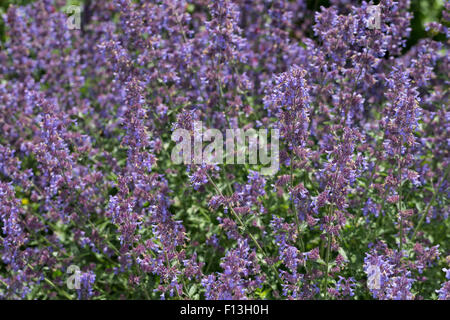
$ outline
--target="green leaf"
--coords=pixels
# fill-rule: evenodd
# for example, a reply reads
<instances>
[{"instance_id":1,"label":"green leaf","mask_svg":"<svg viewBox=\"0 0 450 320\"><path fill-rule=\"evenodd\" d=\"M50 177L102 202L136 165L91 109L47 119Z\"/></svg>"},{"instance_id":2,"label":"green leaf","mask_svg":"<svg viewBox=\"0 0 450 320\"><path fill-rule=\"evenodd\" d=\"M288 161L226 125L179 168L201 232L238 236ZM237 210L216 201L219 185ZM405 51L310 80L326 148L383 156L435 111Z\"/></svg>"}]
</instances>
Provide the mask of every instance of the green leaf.
<instances>
[{"instance_id":1,"label":"green leaf","mask_svg":"<svg viewBox=\"0 0 450 320\"><path fill-rule=\"evenodd\" d=\"M338 251L341 256L347 261L349 261L348 257L346 253L342 247L339 247Z\"/></svg>"}]
</instances>

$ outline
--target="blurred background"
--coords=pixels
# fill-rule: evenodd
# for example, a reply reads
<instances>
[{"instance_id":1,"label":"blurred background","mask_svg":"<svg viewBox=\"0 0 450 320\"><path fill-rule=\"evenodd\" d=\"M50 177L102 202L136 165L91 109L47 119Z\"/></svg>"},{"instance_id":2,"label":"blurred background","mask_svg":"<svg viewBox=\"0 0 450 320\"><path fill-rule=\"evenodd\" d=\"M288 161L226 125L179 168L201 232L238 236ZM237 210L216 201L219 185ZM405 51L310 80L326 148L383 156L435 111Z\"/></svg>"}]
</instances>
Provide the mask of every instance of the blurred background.
<instances>
[{"instance_id":1,"label":"blurred background","mask_svg":"<svg viewBox=\"0 0 450 320\"><path fill-rule=\"evenodd\" d=\"M444 3L444 0L411 0L410 11L413 13L414 17L411 23L412 32L410 37L404 50L407 51L412 46L418 42L421 38L425 38L427 34L424 27L425 23L433 21L439 21L442 11ZM356 5L360 4L363 1L349 0L297 0L300 1L305 1L309 10L319 10L321 6L328 7L333 3L351 4ZM0 0L0 15L3 15L11 4L20 5L18 6L25 5L31 2L40 0ZM65 5L75 5L92 1L93 0L67 0ZM5 36L3 18L0 21L0 40L3 41ZM445 42L445 35L441 35L435 36L434 40ZM272 1L266 0L256 0L257 1L264 1L269 3ZM380 1L377 0L372 2L377 5ZM255 0L247 0L251 3ZM58 1L63 3L65 1Z\"/></svg>"}]
</instances>

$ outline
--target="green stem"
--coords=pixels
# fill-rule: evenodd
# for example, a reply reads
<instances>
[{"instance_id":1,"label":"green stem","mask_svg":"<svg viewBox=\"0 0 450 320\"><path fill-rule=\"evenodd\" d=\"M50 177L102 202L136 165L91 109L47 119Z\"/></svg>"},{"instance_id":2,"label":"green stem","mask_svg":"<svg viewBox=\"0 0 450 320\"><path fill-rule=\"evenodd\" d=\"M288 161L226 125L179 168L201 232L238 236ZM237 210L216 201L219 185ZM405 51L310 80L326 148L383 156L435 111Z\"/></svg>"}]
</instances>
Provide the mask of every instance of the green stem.
<instances>
[{"instance_id":1,"label":"green stem","mask_svg":"<svg viewBox=\"0 0 450 320\"><path fill-rule=\"evenodd\" d=\"M399 247L400 251L402 251L403 243L403 219L401 214L402 206L401 201L402 203L402 176L401 163L400 156L398 156L398 169L399 183L399 187L398 194L399 192L398 207L398 212L400 219L400 243Z\"/></svg>"},{"instance_id":2,"label":"green stem","mask_svg":"<svg viewBox=\"0 0 450 320\"><path fill-rule=\"evenodd\" d=\"M65 297L70 300L72 300L72 297L66 292L62 290L57 286L50 280L48 278L44 277L44 281L50 285L56 290L57 290L59 294L63 295ZM28 263L27 262L27 265L31 270L35 271L33 267Z\"/></svg>"},{"instance_id":3,"label":"green stem","mask_svg":"<svg viewBox=\"0 0 450 320\"><path fill-rule=\"evenodd\" d=\"M328 299L328 288L329 268L329 263L331 248L331 234L332 233L328 232L327 237L327 241L326 260L326 264L325 283L325 290L324 295L325 293L325 299ZM333 206L331 206L330 209L330 219L333 214Z\"/></svg>"},{"instance_id":4,"label":"green stem","mask_svg":"<svg viewBox=\"0 0 450 320\"><path fill-rule=\"evenodd\" d=\"M0 278L0 283L2 283L5 287L6 285L6 289L7 288L10 286L2 280Z\"/></svg>"},{"instance_id":5,"label":"green stem","mask_svg":"<svg viewBox=\"0 0 450 320\"><path fill-rule=\"evenodd\" d=\"M141 277L141 283L143 284L143 288L140 284L139 287L140 288L142 292L143 290L144 295L147 300L151 300L151 299L147 291L147 280L144 273L138 264L136 264L136 267ZM132 254L134 262L138 261L137 260L136 254L133 252Z\"/></svg>"},{"instance_id":6,"label":"green stem","mask_svg":"<svg viewBox=\"0 0 450 320\"><path fill-rule=\"evenodd\" d=\"M293 193L294 184L293 180L294 180L293 172L294 154L294 150L292 145L291 155L290 168L290 182L291 196L291 200L290 205L291 203L291 209L294 215L297 227L298 232L298 236L302 252L306 251L305 250L303 241L301 235L300 236L301 230L300 223L297 212L296 207L294 202Z\"/></svg>"}]
</instances>

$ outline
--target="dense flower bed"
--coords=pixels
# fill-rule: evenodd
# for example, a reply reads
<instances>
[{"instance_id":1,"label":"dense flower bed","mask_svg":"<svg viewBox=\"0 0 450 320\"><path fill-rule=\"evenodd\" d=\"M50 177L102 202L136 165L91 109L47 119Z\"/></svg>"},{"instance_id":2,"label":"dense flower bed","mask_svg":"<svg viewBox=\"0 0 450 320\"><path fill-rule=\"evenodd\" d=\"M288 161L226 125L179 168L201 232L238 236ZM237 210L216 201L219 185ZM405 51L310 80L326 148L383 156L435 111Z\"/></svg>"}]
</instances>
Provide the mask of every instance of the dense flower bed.
<instances>
[{"instance_id":1,"label":"dense flower bed","mask_svg":"<svg viewBox=\"0 0 450 320\"><path fill-rule=\"evenodd\" d=\"M310 1L182 0L146 1L84 1L79 30L68 22L66 1L38 0L22 6L10 5L4 13L0 49L0 299L440 299L450 299L449 138L448 81L449 69L448 46L450 2L445 1L434 21L426 24L426 37L407 47L412 17L409 0L379 0L379 26L374 25L372 2L331 0L326 8ZM261 164L177 164L172 161L172 132L182 128L193 134L195 121L224 132L230 128L279 129L280 169L272 175L261 175Z\"/></svg>"}]
</instances>

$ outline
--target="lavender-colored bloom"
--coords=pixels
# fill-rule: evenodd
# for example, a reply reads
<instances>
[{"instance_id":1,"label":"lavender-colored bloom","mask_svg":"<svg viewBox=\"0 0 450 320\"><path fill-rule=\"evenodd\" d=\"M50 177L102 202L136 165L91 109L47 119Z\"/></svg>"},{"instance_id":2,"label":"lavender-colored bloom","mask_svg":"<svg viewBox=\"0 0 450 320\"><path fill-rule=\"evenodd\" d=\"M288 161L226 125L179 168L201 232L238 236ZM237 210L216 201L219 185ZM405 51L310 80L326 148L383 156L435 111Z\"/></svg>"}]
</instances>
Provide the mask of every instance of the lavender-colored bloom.
<instances>
[{"instance_id":1,"label":"lavender-colored bloom","mask_svg":"<svg viewBox=\"0 0 450 320\"><path fill-rule=\"evenodd\" d=\"M448 246L442 239L448 225L449 120L448 99L450 0L443 4L441 13L426 18L425 33L412 32L413 7L410 0L351 1L331 0L319 8L304 0L289 1L195 0L136 1L128 0L84 1L80 30L69 29L65 0L40 0L21 5L5 4L0 23L0 255L0 299L56 299L74 297L81 299L129 298L164 299L316 299L320 298L347 299L371 296L376 299L449 299L449 268L443 268L446 279L438 279L442 253L448 253ZM264 177L242 165L173 164L170 160L170 133L185 128L194 139L194 121L201 121L211 128L280 128L280 174L276 177ZM81 266L81 288L75 291L56 290L65 287L65 271L71 265ZM380 14L379 26L371 27L374 7ZM370 242L364 261L356 250L363 251ZM401 234L401 250L394 249ZM104 281L114 275L115 282Z\"/></svg>"}]
</instances>

